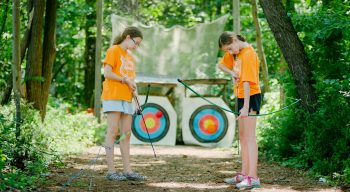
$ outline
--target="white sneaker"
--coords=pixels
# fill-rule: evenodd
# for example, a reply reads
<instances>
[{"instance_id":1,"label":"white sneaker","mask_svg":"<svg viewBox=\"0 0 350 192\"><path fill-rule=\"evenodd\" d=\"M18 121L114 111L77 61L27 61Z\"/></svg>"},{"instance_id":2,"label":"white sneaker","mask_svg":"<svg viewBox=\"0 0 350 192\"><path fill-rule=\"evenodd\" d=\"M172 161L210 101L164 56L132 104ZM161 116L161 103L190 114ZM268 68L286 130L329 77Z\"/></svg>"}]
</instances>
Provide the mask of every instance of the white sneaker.
<instances>
[{"instance_id":1,"label":"white sneaker","mask_svg":"<svg viewBox=\"0 0 350 192\"><path fill-rule=\"evenodd\" d=\"M226 178L224 181L225 183L234 185L235 184L240 183L242 180L243 182L244 176L242 173L236 173L236 175L234 177L230 178Z\"/></svg>"},{"instance_id":2,"label":"white sneaker","mask_svg":"<svg viewBox=\"0 0 350 192\"><path fill-rule=\"evenodd\" d=\"M259 188L261 187L260 183L260 179L258 178L254 178L249 176L245 176L247 177L244 177L243 181L239 182L241 183L236 184L236 187L240 189L244 189Z\"/></svg>"}]
</instances>

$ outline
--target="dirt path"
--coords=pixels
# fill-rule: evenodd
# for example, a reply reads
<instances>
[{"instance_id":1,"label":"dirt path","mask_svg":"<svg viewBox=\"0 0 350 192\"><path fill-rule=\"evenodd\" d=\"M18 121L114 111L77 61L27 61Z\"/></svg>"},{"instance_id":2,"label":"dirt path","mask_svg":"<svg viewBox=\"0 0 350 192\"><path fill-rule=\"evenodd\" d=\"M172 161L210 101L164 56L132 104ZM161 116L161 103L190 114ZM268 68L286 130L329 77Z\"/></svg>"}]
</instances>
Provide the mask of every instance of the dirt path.
<instances>
[{"instance_id":1,"label":"dirt path","mask_svg":"<svg viewBox=\"0 0 350 192\"><path fill-rule=\"evenodd\" d=\"M157 158L154 158L152 150L150 146L132 146L131 151L131 160L134 170L143 174L148 177L148 180L143 182L132 182L128 181L118 182L109 181L105 179L106 168L104 150L101 150L101 157L94 166L87 167L88 163L95 159L100 147L95 147L89 148L85 155L69 157L66 162L66 168L52 170L52 174L48 183L40 188L39 191L60 191L69 178L79 173L79 169L88 167L83 174L71 182L69 186L64 189L67 191L89 191L89 186L90 174L93 174L92 191L124 191L128 192L135 191L145 192L162 191L235 191L234 186L223 183L224 178L232 176L240 168L239 156L230 149L213 149L190 146L179 146L173 147L155 146ZM252 191L279 191L283 192L294 191L325 191L334 192L342 190L321 185L309 178L301 171L290 169L269 163L259 162L259 174L263 187ZM115 149L116 155L116 166L118 171L122 171L122 167L118 145Z\"/></svg>"}]
</instances>

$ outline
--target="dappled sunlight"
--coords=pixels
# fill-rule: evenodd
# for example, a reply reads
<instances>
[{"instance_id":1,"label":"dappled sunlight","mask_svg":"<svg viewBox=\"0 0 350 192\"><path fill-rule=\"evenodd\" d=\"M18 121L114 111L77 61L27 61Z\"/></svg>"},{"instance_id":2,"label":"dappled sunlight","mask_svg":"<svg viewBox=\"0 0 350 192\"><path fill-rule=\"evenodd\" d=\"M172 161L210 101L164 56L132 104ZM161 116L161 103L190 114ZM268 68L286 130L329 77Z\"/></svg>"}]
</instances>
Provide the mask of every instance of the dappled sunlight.
<instances>
[{"instance_id":1,"label":"dappled sunlight","mask_svg":"<svg viewBox=\"0 0 350 192\"><path fill-rule=\"evenodd\" d=\"M227 175L225 174L229 175L232 175L236 173L235 171L234 171L220 170L216 172L224 174Z\"/></svg>"},{"instance_id":2,"label":"dappled sunlight","mask_svg":"<svg viewBox=\"0 0 350 192\"><path fill-rule=\"evenodd\" d=\"M156 160L154 161L150 160L147 162L148 161L144 162L139 162L131 163L131 166L136 167L150 166L154 166L163 165L167 164L167 162L163 160Z\"/></svg>"},{"instance_id":3,"label":"dappled sunlight","mask_svg":"<svg viewBox=\"0 0 350 192\"><path fill-rule=\"evenodd\" d=\"M189 188L192 189L222 189L230 187L228 186L230 185L221 184L217 185L219 184L211 183L213 184L207 183L206 184L200 183L196 183L190 182L192 183L180 182L159 182L157 183L148 183L147 185L155 187L173 189Z\"/></svg>"}]
</instances>

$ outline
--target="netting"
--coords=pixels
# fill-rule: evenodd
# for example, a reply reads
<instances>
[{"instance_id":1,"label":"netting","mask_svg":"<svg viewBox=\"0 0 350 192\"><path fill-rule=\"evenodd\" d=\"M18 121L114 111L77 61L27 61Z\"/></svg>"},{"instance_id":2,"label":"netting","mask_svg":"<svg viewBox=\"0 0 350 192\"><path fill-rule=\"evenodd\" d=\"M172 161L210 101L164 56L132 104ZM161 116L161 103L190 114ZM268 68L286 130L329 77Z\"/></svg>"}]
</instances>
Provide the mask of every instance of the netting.
<instances>
[{"instance_id":1,"label":"netting","mask_svg":"<svg viewBox=\"0 0 350 192\"><path fill-rule=\"evenodd\" d=\"M152 75L162 75L185 78L214 78L216 73L216 65L217 61L218 45L217 41L219 36L223 31L228 15L223 16L212 22L200 24L191 28L186 28L179 26L175 26L171 28L165 28L161 26L147 26L133 20L112 14L111 16L112 28L112 40L123 31L126 26L137 26L142 30L144 38L140 46L135 53L137 73Z\"/></svg>"}]
</instances>

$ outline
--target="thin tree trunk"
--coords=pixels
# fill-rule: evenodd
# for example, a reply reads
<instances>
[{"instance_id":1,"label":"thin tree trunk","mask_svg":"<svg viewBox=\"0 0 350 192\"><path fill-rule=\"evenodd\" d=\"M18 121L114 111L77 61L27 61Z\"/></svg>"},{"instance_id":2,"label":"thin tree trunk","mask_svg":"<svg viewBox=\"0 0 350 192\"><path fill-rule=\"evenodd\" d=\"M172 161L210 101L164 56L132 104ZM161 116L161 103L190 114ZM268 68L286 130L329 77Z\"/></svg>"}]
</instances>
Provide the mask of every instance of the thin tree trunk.
<instances>
[{"instance_id":1,"label":"thin tree trunk","mask_svg":"<svg viewBox=\"0 0 350 192\"><path fill-rule=\"evenodd\" d=\"M59 73L60 73L62 69L67 63L66 62L62 64L58 67L57 66L57 70L53 73L53 76L51 80L52 82L56 77Z\"/></svg>"},{"instance_id":2,"label":"thin tree trunk","mask_svg":"<svg viewBox=\"0 0 350 192\"><path fill-rule=\"evenodd\" d=\"M256 0L251 0L252 7L252 11L253 19L255 27L256 35L256 45L258 49L258 53L260 60L260 64L262 71L262 78L264 85L262 92L265 93L270 91L269 80L269 74L265 56L264 49L261 38L261 31L258 16L258 10Z\"/></svg>"},{"instance_id":3,"label":"thin tree trunk","mask_svg":"<svg viewBox=\"0 0 350 192\"><path fill-rule=\"evenodd\" d=\"M269 83L268 72L268 68L262 42L262 35L260 26L257 14L258 12L257 8L257 4L256 0L251 0L252 10L252 14L254 23L256 30L256 40L258 52L258 57L259 55L261 65L262 73L262 78L264 85L262 92L264 93L269 91L270 90Z\"/></svg>"},{"instance_id":4,"label":"thin tree trunk","mask_svg":"<svg viewBox=\"0 0 350 192\"><path fill-rule=\"evenodd\" d=\"M0 37L1 37L5 30L7 17L8 14L9 0L5 0L7 1L3 2L4 10L1 6L2 9L1 20ZM0 38L0 49L2 46L2 38Z\"/></svg>"},{"instance_id":5,"label":"thin tree trunk","mask_svg":"<svg viewBox=\"0 0 350 192\"><path fill-rule=\"evenodd\" d=\"M96 48L95 55L96 53L95 60L95 88L94 109L94 114L97 118L99 123L101 120L100 116L101 104L101 55L102 35L102 25L103 19L102 21L103 15L102 8L103 4L103 0L97 0L96 5L96 16L97 14L96 21L97 25L96 42Z\"/></svg>"},{"instance_id":6,"label":"thin tree trunk","mask_svg":"<svg viewBox=\"0 0 350 192\"><path fill-rule=\"evenodd\" d=\"M42 112L41 110L42 119L44 119L46 114L46 108L48 100L49 90L51 83L52 75L52 71L56 53L56 48L55 44L56 40L56 20L57 4L57 0L47 0L47 3L45 17L45 26L43 46L43 58L42 69L44 80L42 84Z\"/></svg>"},{"instance_id":7,"label":"thin tree trunk","mask_svg":"<svg viewBox=\"0 0 350 192\"><path fill-rule=\"evenodd\" d=\"M12 58L13 62L12 67L12 73L14 97L16 109L16 139L18 139L20 135L21 118L20 105L20 90L19 92L20 86L21 78L20 57L21 59L20 52L20 1L18 0L13 0L12 19L12 30L13 37Z\"/></svg>"},{"instance_id":8,"label":"thin tree trunk","mask_svg":"<svg viewBox=\"0 0 350 192\"><path fill-rule=\"evenodd\" d=\"M233 18L233 30L236 34L240 34L240 0L232 0ZM237 150L238 154L240 153L240 149L239 144L240 144L239 129L238 121L236 121L235 128L235 138L237 138ZM235 111L238 111L238 99L236 96L235 101Z\"/></svg>"},{"instance_id":9,"label":"thin tree trunk","mask_svg":"<svg viewBox=\"0 0 350 192\"><path fill-rule=\"evenodd\" d=\"M90 101L92 101L94 96L93 93L95 82L95 55L96 37L94 32L94 28L96 24L96 10L92 8L92 11L88 13L86 17L85 30L85 55L84 53L85 60L84 73L85 71L84 78L84 96L85 104L89 107L93 107L93 103ZM90 7L96 7L95 0L86 0L86 4Z\"/></svg>"},{"instance_id":10,"label":"thin tree trunk","mask_svg":"<svg viewBox=\"0 0 350 192\"><path fill-rule=\"evenodd\" d=\"M34 11L34 9L33 6L29 13L29 18L27 28L25 32L24 36L21 42L21 63L22 63L25 56L25 54L29 44L29 40L31 29L33 17Z\"/></svg>"},{"instance_id":11,"label":"thin tree trunk","mask_svg":"<svg viewBox=\"0 0 350 192\"><path fill-rule=\"evenodd\" d=\"M13 82L12 78L8 78L6 81L6 85L4 89L1 91L0 100L0 105L2 105L6 104L10 101L12 89L13 89ZM12 70L11 73L9 77L12 77L13 75Z\"/></svg>"},{"instance_id":12,"label":"thin tree trunk","mask_svg":"<svg viewBox=\"0 0 350 192\"><path fill-rule=\"evenodd\" d=\"M216 16L220 16L222 11L222 1L216 1Z\"/></svg>"},{"instance_id":13,"label":"thin tree trunk","mask_svg":"<svg viewBox=\"0 0 350 192\"><path fill-rule=\"evenodd\" d=\"M280 74L284 74L287 68L285 60L282 53L281 52L281 57L280 61L279 70ZM285 102L285 93L284 88L281 84L279 89L280 91L280 96L279 101L280 99L279 105L280 103L280 108L282 108Z\"/></svg>"},{"instance_id":14,"label":"thin tree trunk","mask_svg":"<svg viewBox=\"0 0 350 192\"><path fill-rule=\"evenodd\" d=\"M283 54L294 79L297 87L298 94L302 101L302 105L305 110L309 112L315 112L315 107L316 99L314 90L311 84L311 72L307 57L300 39L299 39L290 19L287 15L282 3L280 0L260 0L261 6L265 14L268 23Z\"/></svg>"},{"instance_id":15,"label":"thin tree trunk","mask_svg":"<svg viewBox=\"0 0 350 192\"><path fill-rule=\"evenodd\" d=\"M233 27L234 31L236 34L240 34L240 0L233 0Z\"/></svg>"},{"instance_id":16,"label":"thin tree trunk","mask_svg":"<svg viewBox=\"0 0 350 192\"><path fill-rule=\"evenodd\" d=\"M43 24L43 18L45 6L45 1L37 0L33 2L34 11L30 37L29 41L27 57L26 76L26 82L27 98L28 102L33 103L34 108L38 109L38 110L42 111L43 107L41 93L42 95L42 86L41 84L43 80L42 73L42 66L43 50L42 46Z\"/></svg>"}]
</instances>

